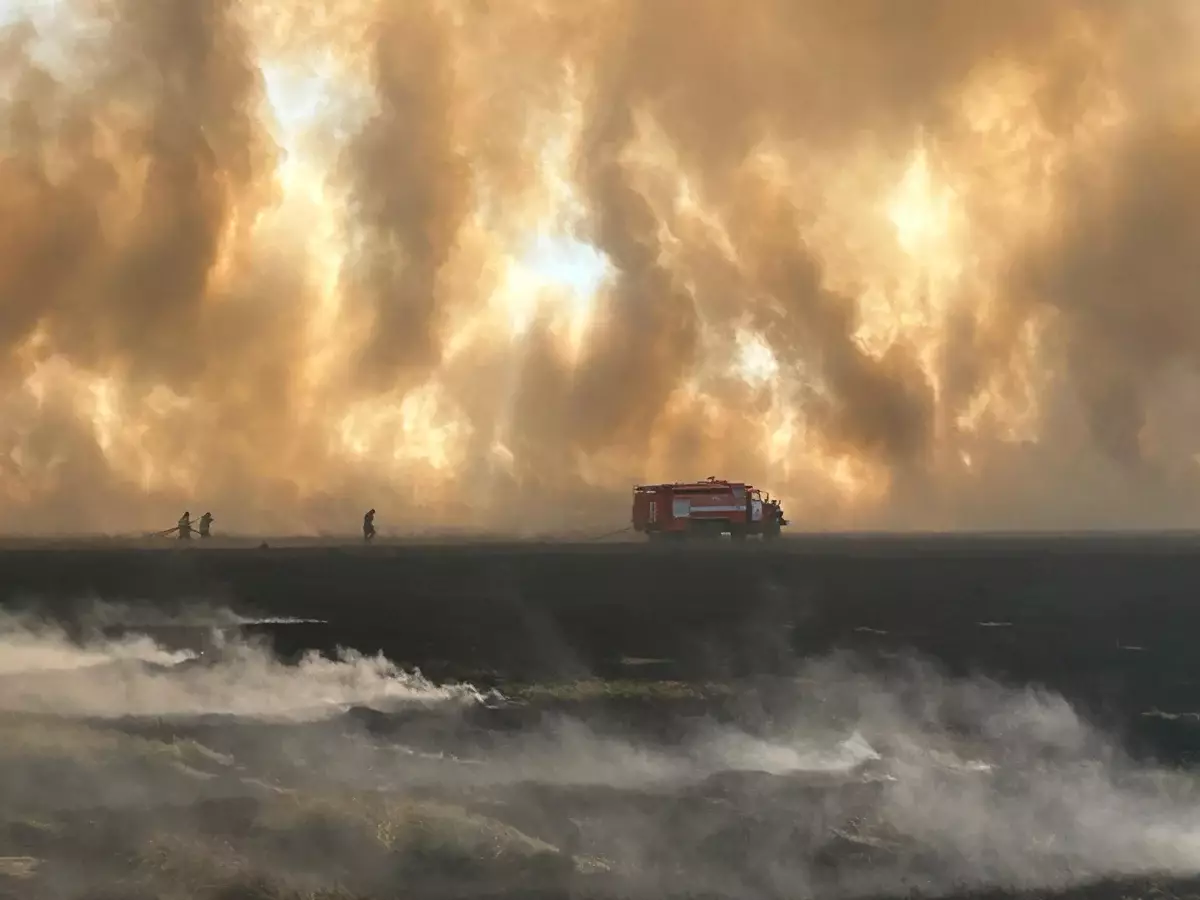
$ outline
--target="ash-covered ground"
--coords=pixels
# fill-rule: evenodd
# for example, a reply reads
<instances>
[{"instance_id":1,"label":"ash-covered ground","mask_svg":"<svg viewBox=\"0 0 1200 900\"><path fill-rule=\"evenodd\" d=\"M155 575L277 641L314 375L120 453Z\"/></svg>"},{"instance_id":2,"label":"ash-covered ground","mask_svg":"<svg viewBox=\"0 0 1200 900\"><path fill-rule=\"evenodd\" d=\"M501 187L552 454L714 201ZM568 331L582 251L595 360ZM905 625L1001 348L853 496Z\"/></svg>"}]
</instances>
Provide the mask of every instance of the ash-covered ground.
<instances>
[{"instance_id":1,"label":"ash-covered ground","mask_svg":"<svg viewBox=\"0 0 1200 900\"><path fill-rule=\"evenodd\" d=\"M1200 784L1193 769L1200 715L1194 658L1200 542L1189 538L921 538L798 539L770 547L438 546L265 548L13 548L0 554L5 613L0 623L0 896L30 898L439 897L853 897L979 895L1135 897L1200 895Z\"/></svg>"}]
</instances>

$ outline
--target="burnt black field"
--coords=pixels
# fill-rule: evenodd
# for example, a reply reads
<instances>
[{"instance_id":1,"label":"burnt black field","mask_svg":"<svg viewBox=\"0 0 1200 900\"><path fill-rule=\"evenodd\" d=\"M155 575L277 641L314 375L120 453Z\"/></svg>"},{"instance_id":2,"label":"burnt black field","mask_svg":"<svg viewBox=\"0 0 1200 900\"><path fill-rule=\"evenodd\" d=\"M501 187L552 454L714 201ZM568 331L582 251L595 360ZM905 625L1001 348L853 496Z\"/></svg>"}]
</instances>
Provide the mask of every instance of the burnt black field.
<instances>
[{"instance_id":1,"label":"burnt black field","mask_svg":"<svg viewBox=\"0 0 1200 900\"><path fill-rule=\"evenodd\" d=\"M20 791L0 838L0 896L166 896L165 882L193 884L191 896L683 896L756 897L960 895L1183 896L1200 889L1200 807L1189 794L1200 745L1200 536L935 536L792 537L771 545L452 543L305 546L166 542L152 546L13 544L0 551L0 584L18 648L49 639L38 628L62 627L56 648L90 646L100 662L62 664L0 667L0 701L9 690L9 760L0 790ZM165 661L99 649L138 637L189 659ZM77 748L95 745L104 763L47 752L46 728ZM279 796L322 797L313 807L281 824L275 805ZM161 747L185 747L187 775L160 771ZM380 683L421 673L410 703ZM324 712L282 712L297 695ZM67 797L50 787L67 779L77 786Z\"/></svg>"}]
</instances>

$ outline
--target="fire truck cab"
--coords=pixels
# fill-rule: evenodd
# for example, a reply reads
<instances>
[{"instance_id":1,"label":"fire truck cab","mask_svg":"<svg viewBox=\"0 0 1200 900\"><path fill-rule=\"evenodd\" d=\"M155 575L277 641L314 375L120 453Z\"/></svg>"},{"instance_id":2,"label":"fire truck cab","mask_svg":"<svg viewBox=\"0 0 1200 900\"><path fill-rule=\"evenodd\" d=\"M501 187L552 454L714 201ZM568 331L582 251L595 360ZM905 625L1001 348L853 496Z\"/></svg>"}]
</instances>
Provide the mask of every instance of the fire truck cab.
<instances>
[{"instance_id":1,"label":"fire truck cab","mask_svg":"<svg viewBox=\"0 0 1200 900\"><path fill-rule=\"evenodd\" d=\"M787 525L780 504L764 492L747 483L725 481L710 477L706 481L636 486L633 492L632 526L635 531L646 534L650 539L704 537L715 538L728 533L734 541L740 541L751 535L759 535L765 540L778 539L782 525Z\"/></svg>"}]
</instances>

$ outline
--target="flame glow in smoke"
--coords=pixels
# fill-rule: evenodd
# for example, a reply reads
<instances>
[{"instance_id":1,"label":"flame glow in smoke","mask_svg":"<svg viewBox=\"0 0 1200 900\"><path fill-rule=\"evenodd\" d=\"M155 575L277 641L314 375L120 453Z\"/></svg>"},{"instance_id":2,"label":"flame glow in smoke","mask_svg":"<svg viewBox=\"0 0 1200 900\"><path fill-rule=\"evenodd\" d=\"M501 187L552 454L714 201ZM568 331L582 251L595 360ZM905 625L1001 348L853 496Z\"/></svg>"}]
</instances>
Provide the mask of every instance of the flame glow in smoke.
<instances>
[{"instance_id":1,"label":"flame glow in smoke","mask_svg":"<svg viewBox=\"0 0 1200 900\"><path fill-rule=\"evenodd\" d=\"M548 527L568 516L622 517L631 481L719 473L768 485L810 523L920 525L1174 520L1192 515L1200 432L1162 437L1166 370L1191 368L1200 339L1184 300L1192 266L1180 243L1195 225L1187 161L1195 158L1198 19L1181 0L1138 12L1067 3L1048 16L1023 2L975 21L942 0L927 0L929 33L845 17L823 3L769 3L755 16L610 3L415 4L370 0L308 15L232 3L200 18L184 0L170 0L151 15L134 4L10 6L0 74L10 100L0 210L10 225L0 243L0 492L3 528L42 531L136 527L195 503L218 508L232 530L347 528L372 504L398 523L513 528L514 502ZM817 47L844 58L835 79Z\"/></svg>"}]
</instances>

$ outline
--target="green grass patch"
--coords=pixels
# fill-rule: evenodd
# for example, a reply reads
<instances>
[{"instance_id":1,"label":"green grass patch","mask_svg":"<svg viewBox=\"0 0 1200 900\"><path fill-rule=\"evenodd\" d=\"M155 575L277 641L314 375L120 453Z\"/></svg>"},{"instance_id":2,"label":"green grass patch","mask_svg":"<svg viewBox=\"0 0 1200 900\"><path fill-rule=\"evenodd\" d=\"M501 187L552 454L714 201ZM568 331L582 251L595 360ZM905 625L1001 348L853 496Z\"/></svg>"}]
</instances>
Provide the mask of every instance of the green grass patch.
<instances>
[{"instance_id":1,"label":"green grass patch","mask_svg":"<svg viewBox=\"0 0 1200 900\"><path fill-rule=\"evenodd\" d=\"M697 683L672 680L608 679L593 678L567 682L520 684L506 684L500 690L511 699L529 702L573 702L614 701L677 702L688 700L710 700L732 696L733 692L731 686L714 683Z\"/></svg>"}]
</instances>

